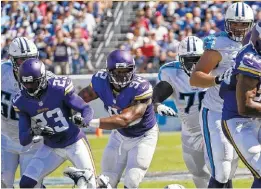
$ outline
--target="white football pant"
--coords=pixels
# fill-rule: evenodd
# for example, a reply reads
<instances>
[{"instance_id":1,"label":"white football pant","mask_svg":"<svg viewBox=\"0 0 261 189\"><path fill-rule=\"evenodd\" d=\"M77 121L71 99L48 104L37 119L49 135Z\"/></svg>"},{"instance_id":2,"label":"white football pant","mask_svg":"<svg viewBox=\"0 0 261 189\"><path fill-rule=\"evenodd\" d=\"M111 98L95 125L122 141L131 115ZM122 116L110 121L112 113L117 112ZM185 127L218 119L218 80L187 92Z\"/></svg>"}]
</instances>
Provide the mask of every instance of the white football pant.
<instances>
[{"instance_id":1,"label":"white football pant","mask_svg":"<svg viewBox=\"0 0 261 189\"><path fill-rule=\"evenodd\" d=\"M156 146L158 138L158 126L156 125L148 131L142 136L133 138L124 136L120 134L117 130L113 130L110 136L110 138L103 155L102 164L102 174L109 177L109 180L112 188L116 188L119 182L123 172L125 168L124 186L128 188L138 188L140 183L144 177L147 171L152 160L153 156Z\"/></svg>"},{"instance_id":2,"label":"white football pant","mask_svg":"<svg viewBox=\"0 0 261 189\"><path fill-rule=\"evenodd\" d=\"M236 169L238 164L238 157L233 147L224 134L222 130L221 119L223 113L212 111L204 107L200 110L200 116L199 118L204 138L205 144L205 159L210 172L213 178L215 178L218 182L223 183L227 183L231 179L232 179L235 174Z\"/></svg>"}]
</instances>

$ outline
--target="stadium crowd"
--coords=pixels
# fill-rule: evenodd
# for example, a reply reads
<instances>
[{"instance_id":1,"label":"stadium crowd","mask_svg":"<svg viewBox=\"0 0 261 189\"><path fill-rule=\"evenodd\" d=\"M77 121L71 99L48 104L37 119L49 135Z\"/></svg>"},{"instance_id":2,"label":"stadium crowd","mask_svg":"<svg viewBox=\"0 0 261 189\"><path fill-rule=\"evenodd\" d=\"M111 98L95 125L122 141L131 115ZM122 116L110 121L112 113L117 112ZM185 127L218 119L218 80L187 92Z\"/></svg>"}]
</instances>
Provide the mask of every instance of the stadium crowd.
<instances>
[{"instance_id":1,"label":"stadium crowd","mask_svg":"<svg viewBox=\"0 0 261 189\"><path fill-rule=\"evenodd\" d=\"M88 52L90 49L93 34L97 25L101 23L105 15L110 17L110 9L113 3L107 2L102 2L98 1L92 2L77 2L73 1L48 2L40 1L22 2L17 1L13 2L2 2L1 6L2 10L1 15L1 32L2 36L1 45L2 46L1 53L2 59L8 58L7 49L12 39L17 36L23 36L34 40L40 52L39 57L48 67L51 70L58 74L78 74L81 68L88 66L89 59Z\"/></svg>"},{"instance_id":2,"label":"stadium crowd","mask_svg":"<svg viewBox=\"0 0 261 189\"><path fill-rule=\"evenodd\" d=\"M126 36L127 42L120 45L120 48L126 50L131 50L135 56L136 64L138 67L139 72L157 72L159 67L166 62L175 60L177 57L177 53L179 42L187 36L194 35L200 38L203 38L210 34L213 34L217 32L224 31L224 26L225 22L224 17L227 7L232 4L232 2L212 1L203 1L193 2L152 2L140 3L137 10L135 19L130 27L130 31ZM247 2L253 9L256 16L255 20L261 20L261 2L256 2Z\"/></svg>"},{"instance_id":3,"label":"stadium crowd","mask_svg":"<svg viewBox=\"0 0 261 189\"><path fill-rule=\"evenodd\" d=\"M112 3L106 1L82 2L71 1L55 2L35 2L2 2L1 23L1 53L2 59L8 58L7 49L9 44L14 37L19 36L23 36L34 40L40 52L39 57L48 67L52 71L57 74L79 74L82 68L88 68L91 63L88 55L91 47L92 39L95 29L103 20L104 16L111 16L111 11ZM224 30L224 14L226 9L232 2L213 1L183 2L154 2L139 2L136 12L136 16L130 26L130 30L126 35L126 42L118 46L122 49L129 50L134 54L138 72L157 72L158 68L166 62L175 60L177 56L177 49L180 41L189 35L195 35L201 38L214 33ZM257 20L261 20L261 2L253 2L247 2L254 10Z\"/></svg>"}]
</instances>

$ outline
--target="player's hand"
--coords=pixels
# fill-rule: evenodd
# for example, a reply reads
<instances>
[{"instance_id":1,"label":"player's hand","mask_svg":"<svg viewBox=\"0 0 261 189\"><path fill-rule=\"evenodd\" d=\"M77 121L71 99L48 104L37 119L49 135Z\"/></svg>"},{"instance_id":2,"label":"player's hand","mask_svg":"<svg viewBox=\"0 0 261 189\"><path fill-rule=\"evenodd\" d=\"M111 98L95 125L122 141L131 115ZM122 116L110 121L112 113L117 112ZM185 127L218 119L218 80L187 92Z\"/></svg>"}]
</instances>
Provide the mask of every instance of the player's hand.
<instances>
[{"instance_id":1,"label":"player's hand","mask_svg":"<svg viewBox=\"0 0 261 189\"><path fill-rule=\"evenodd\" d=\"M35 136L51 136L55 134L54 130L50 127L48 126L37 126L33 128L32 129L32 134Z\"/></svg>"},{"instance_id":2,"label":"player's hand","mask_svg":"<svg viewBox=\"0 0 261 189\"><path fill-rule=\"evenodd\" d=\"M218 85L222 83L223 81L227 84L231 83L230 82L233 69L233 67L232 67L227 70L221 75L216 76L215 79L215 83Z\"/></svg>"},{"instance_id":3,"label":"player's hand","mask_svg":"<svg viewBox=\"0 0 261 189\"><path fill-rule=\"evenodd\" d=\"M87 126L84 121L84 117L83 119L80 114L76 114L72 116L72 122L80 127L87 127Z\"/></svg>"},{"instance_id":4,"label":"player's hand","mask_svg":"<svg viewBox=\"0 0 261 189\"><path fill-rule=\"evenodd\" d=\"M169 107L164 105L165 104L161 104L157 106L157 113L162 116L172 116L176 117L177 115L177 114L173 109Z\"/></svg>"}]
</instances>

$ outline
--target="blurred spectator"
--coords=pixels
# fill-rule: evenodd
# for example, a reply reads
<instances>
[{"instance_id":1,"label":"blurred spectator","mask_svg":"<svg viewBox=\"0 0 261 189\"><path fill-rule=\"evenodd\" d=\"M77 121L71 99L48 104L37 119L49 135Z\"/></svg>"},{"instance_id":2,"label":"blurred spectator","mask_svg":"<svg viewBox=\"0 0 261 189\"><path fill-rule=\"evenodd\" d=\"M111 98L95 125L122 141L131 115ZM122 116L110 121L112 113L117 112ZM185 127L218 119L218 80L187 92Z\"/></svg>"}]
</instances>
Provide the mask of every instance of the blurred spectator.
<instances>
[{"instance_id":1,"label":"blurred spectator","mask_svg":"<svg viewBox=\"0 0 261 189\"><path fill-rule=\"evenodd\" d=\"M53 61L54 71L55 74L61 74L66 75L70 73L70 62L71 64L70 56L72 53L72 47L78 54L78 50L74 43L69 42L68 39L65 38L65 35L62 29L58 29L60 30L56 31L56 35L53 42L53 46L52 50L54 53Z\"/></svg>"},{"instance_id":2,"label":"blurred spectator","mask_svg":"<svg viewBox=\"0 0 261 189\"><path fill-rule=\"evenodd\" d=\"M111 16L109 13L113 3L107 2L82 2L66 1L62 2L50 1L45 2L43 1L26 2L14 1L12 2L2 2L1 7L1 32L2 36L1 43L2 46L1 51L2 59L7 58L7 51L8 45L12 39L18 36L24 36L30 39L34 40L39 50L39 57L46 65L50 70L54 69L57 74L62 74L79 73L81 68L89 68L89 51L92 40L93 34L97 25L108 15Z\"/></svg>"},{"instance_id":3,"label":"blurred spectator","mask_svg":"<svg viewBox=\"0 0 261 189\"><path fill-rule=\"evenodd\" d=\"M155 23L152 30L155 32L156 38L157 41L162 40L163 40L163 36L167 34L168 32L167 28L164 25L163 27L163 22L164 22L162 14L158 11L157 11L154 16Z\"/></svg>"}]
</instances>

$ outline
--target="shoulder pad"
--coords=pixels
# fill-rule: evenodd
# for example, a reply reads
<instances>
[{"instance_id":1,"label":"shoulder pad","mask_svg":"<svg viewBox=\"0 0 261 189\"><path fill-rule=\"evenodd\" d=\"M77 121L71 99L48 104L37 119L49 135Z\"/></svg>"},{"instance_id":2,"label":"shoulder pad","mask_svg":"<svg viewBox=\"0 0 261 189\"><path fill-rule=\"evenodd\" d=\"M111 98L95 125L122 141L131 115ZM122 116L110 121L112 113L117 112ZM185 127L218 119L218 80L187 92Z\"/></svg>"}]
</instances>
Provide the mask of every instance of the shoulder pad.
<instances>
[{"instance_id":1,"label":"shoulder pad","mask_svg":"<svg viewBox=\"0 0 261 189\"><path fill-rule=\"evenodd\" d=\"M130 83L129 87L134 89L135 92L134 93L135 95L134 100L141 100L148 99L152 97L153 90L151 85L149 81L148 81L142 77L138 76L136 76L134 80Z\"/></svg>"},{"instance_id":2,"label":"shoulder pad","mask_svg":"<svg viewBox=\"0 0 261 189\"><path fill-rule=\"evenodd\" d=\"M19 91L12 100L13 107L16 112L20 112L21 107L19 107L19 104L21 103L19 103L22 96L21 92Z\"/></svg>"},{"instance_id":3,"label":"shoulder pad","mask_svg":"<svg viewBox=\"0 0 261 189\"><path fill-rule=\"evenodd\" d=\"M4 61L4 63L2 60L1 64L1 68L2 72L1 70L2 73L6 73L7 71L12 70L12 63L8 61Z\"/></svg>"},{"instance_id":4,"label":"shoulder pad","mask_svg":"<svg viewBox=\"0 0 261 189\"><path fill-rule=\"evenodd\" d=\"M54 88L58 88L56 89L63 91L65 97L68 93L70 93L74 92L74 88L72 80L70 78L63 76L56 76L52 78L51 78L48 80Z\"/></svg>"},{"instance_id":5,"label":"shoulder pad","mask_svg":"<svg viewBox=\"0 0 261 189\"><path fill-rule=\"evenodd\" d=\"M208 36L203 39L204 46L204 50L215 50L217 47L219 43L219 40L222 38L227 38L228 36L226 32L220 32L216 34L212 34Z\"/></svg>"},{"instance_id":6,"label":"shoulder pad","mask_svg":"<svg viewBox=\"0 0 261 189\"><path fill-rule=\"evenodd\" d=\"M249 53L244 54L241 61L240 60L240 64L238 68L239 72L243 74L246 74L253 77L261 77L261 56L259 56L255 53L251 52L247 52Z\"/></svg>"},{"instance_id":7,"label":"shoulder pad","mask_svg":"<svg viewBox=\"0 0 261 189\"><path fill-rule=\"evenodd\" d=\"M161 80L161 76L163 72L164 69L174 69L178 70L179 69L183 69L181 63L178 61L172 61L174 62L170 62L165 64L160 67L158 75L159 80Z\"/></svg>"},{"instance_id":8,"label":"shoulder pad","mask_svg":"<svg viewBox=\"0 0 261 189\"><path fill-rule=\"evenodd\" d=\"M94 91L97 92L102 88L103 88L103 85L104 81L107 81L108 74L107 73L105 70L100 70L98 71L94 74L93 75L91 81L91 85Z\"/></svg>"}]
</instances>

